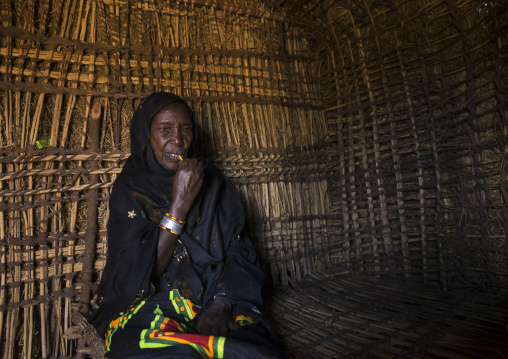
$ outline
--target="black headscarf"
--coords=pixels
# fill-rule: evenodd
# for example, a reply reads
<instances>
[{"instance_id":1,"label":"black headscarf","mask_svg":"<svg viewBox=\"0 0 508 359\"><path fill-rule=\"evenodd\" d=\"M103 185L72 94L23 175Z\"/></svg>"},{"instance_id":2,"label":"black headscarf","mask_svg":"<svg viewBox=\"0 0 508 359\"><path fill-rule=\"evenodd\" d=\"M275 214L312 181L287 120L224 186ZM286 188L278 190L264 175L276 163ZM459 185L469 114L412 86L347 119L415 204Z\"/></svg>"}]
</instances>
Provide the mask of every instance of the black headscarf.
<instances>
[{"instance_id":1,"label":"black headscarf","mask_svg":"<svg viewBox=\"0 0 508 359\"><path fill-rule=\"evenodd\" d=\"M110 321L124 313L132 303L149 295L155 290L150 278L156 257L159 234L159 221L171 204L173 178L176 172L164 168L155 159L149 142L151 122L154 116L166 105L182 100L174 94L160 92L151 95L144 100L134 114L131 123L131 154L114 184L110 199L110 214L107 227L108 239L108 256L97 294L98 309L88 318L102 337ZM227 295L230 300L260 305L262 301L260 290L265 277L259 266L252 243L242 232L244 225L244 213L242 204L234 188L211 163L201 159L204 169L204 180L203 185L186 218L187 223L180 239L189 253L192 268L197 274L196 280L205 292L203 296L198 296L198 291L194 291L193 302L206 306L217 295Z\"/></svg>"}]
</instances>

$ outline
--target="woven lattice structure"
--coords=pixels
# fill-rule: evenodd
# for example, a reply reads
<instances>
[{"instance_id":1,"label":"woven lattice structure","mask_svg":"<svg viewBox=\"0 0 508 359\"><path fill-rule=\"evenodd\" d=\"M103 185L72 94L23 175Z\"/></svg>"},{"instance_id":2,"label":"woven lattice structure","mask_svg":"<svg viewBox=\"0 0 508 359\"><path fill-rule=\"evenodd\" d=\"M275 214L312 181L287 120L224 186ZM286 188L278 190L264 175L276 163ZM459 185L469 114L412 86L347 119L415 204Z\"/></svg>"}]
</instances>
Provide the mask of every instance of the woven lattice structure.
<instances>
[{"instance_id":1,"label":"woven lattice structure","mask_svg":"<svg viewBox=\"0 0 508 359\"><path fill-rule=\"evenodd\" d=\"M460 350L451 349L491 325L499 330L489 345L495 354L505 349L508 310L503 295L508 288L508 2L499 0L372 1L328 0L311 1L119 0L4 0L0 6L0 338L1 358L83 357L92 353L81 314L89 309L107 254L106 224L111 186L129 153L129 120L142 97L160 89L178 94L190 103L198 127L202 151L232 180L246 207L248 230L270 279L266 291L273 298L266 307L288 348L288 355L300 358L368 356L391 357L418 353L422 357L476 355L478 347ZM439 312L458 303L467 297L467 304L441 320ZM401 296L397 310L386 304L386 298ZM356 297L341 298L348 291L368 300L358 305ZM440 331L454 330L441 335L429 333L436 322ZM324 305L312 312L312 303ZM463 326L453 324L469 318Z\"/></svg>"}]
</instances>

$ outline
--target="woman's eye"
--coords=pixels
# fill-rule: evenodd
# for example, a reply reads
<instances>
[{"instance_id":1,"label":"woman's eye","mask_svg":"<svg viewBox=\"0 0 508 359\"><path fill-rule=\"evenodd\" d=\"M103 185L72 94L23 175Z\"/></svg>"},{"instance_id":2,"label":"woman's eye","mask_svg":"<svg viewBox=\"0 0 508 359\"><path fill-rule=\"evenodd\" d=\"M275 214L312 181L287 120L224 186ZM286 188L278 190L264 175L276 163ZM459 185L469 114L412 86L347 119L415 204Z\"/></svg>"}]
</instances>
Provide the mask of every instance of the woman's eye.
<instances>
[{"instance_id":1,"label":"woman's eye","mask_svg":"<svg viewBox=\"0 0 508 359\"><path fill-rule=\"evenodd\" d=\"M192 128L188 127L184 127L183 129L182 127L182 132L189 133L190 133L192 132Z\"/></svg>"}]
</instances>

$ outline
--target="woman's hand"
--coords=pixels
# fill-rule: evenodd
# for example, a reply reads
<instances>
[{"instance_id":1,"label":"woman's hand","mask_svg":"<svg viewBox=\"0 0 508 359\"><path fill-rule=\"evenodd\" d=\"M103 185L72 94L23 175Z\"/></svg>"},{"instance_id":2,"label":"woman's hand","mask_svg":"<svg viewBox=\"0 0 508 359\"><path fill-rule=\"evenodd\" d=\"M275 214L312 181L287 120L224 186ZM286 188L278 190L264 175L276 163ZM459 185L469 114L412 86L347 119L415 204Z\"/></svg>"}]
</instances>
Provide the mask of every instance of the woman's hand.
<instances>
[{"instance_id":1,"label":"woman's hand","mask_svg":"<svg viewBox=\"0 0 508 359\"><path fill-rule=\"evenodd\" d=\"M226 337L230 330L237 330L240 326L235 322L231 312L231 302L225 297L221 296L216 298L213 302L198 318L195 329L201 334Z\"/></svg>"},{"instance_id":2,"label":"woman's hand","mask_svg":"<svg viewBox=\"0 0 508 359\"><path fill-rule=\"evenodd\" d=\"M169 213L179 219L184 220L202 186L204 176L202 163L194 159L190 159L186 158L181 161L178 169L174 177L173 184L173 197Z\"/></svg>"}]
</instances>

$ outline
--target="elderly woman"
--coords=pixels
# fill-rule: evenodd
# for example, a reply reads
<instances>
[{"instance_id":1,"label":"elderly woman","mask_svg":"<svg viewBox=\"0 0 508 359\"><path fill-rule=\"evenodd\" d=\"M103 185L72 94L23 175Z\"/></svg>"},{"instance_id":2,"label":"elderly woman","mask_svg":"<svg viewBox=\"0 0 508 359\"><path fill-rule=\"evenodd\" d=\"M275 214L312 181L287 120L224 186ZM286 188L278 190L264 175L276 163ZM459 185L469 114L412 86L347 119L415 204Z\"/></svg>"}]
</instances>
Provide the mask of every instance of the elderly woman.
<instances>
[{"instance_id":1,"label":"elderly woman","mask_svg":"<svg viewBox=\"0 0 508 359\"><path fill-rule=\"evenodd\" d=\"M105 355L111 358L283 358L275 333L258 308L262 304L261 289L264 279L251 242L244 232L244 213L240 199L233 187L211 163L196 156L192 150L195 138L195 128L189 107L176 95L160 92L148 96L135 112L131 124L131 154L114 184L110 201L110 215L107 227L108 235L108 256L97 295L98 307L88 320L105 340Z\"/></svg>"}]
</instances>

